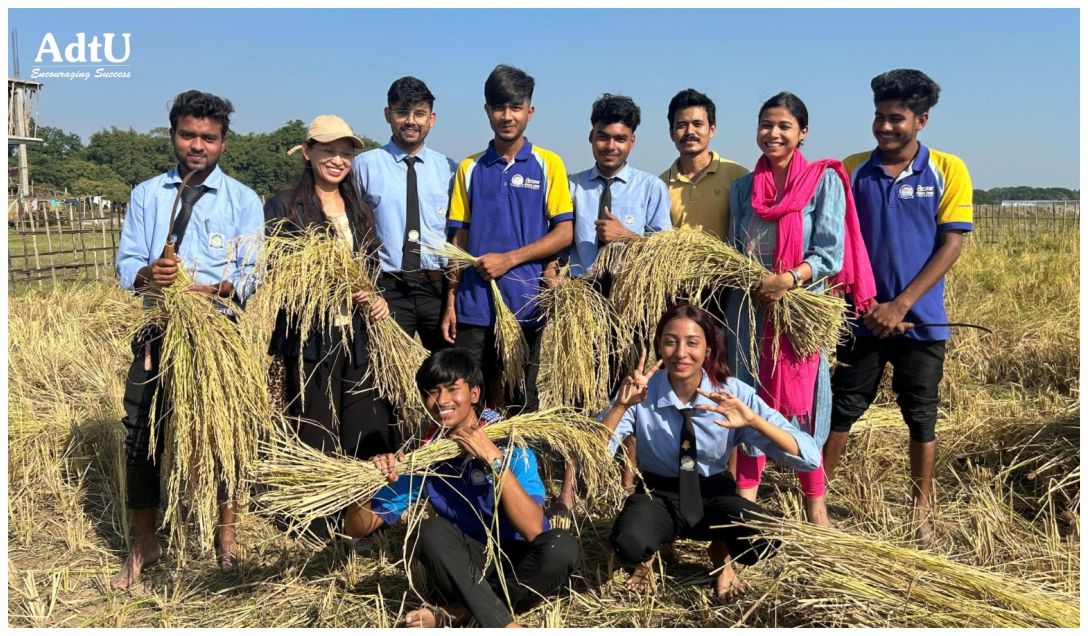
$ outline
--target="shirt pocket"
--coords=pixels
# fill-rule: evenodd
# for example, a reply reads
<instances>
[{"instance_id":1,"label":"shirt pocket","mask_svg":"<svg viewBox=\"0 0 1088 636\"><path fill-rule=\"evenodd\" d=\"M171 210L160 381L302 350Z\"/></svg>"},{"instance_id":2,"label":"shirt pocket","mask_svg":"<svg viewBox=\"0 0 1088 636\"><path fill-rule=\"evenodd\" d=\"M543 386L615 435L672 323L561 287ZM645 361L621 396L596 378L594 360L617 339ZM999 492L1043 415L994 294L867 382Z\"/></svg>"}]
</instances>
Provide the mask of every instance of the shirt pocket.
<instances>
[{"instance_id":1,"label":"shirt pocket","mask_svg":"<svg viewBox=\"0 0 1088 636\"><path fill-rule=\"evenodd\" d=\"M638 206L626 205L614 205L611 210L612 214L629 230L639 235L643 235L645 232L646 221L644 209Z\"/></svg>"},{"instance_id":2,"label":"shirt pocket","mask_svg":"<svg viewBox=\"0 0 1088 636\"><path fill-rule=\"evenodd\" d=\"M446 225L449 200L448 196L443 193L441 194L433 194L421 197L421 213L427 227L444 229Z\"/></svg>"}]
</instances>

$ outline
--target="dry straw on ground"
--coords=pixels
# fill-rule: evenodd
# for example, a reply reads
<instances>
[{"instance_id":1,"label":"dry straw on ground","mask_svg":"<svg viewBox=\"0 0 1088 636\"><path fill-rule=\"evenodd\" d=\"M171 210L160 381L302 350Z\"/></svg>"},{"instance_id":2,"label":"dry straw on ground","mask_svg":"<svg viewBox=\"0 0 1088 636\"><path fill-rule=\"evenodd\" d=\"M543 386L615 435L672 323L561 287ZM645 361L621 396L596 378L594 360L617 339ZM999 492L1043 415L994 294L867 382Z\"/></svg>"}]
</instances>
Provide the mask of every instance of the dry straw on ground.
<instances>
[{"instance_id":1,"label":"dry straw on ground","mask_svg":"<svg viewBox=\"0 0 1088 636\"><path fill-rule=\"evenodd\" d=\"M170 545L183 546L190 521L196 527L196 539L201 548L210 552L218 517L217 491L221 482L228 500L247 501L258 436L269 429L271 414L265 378L264 359L253 355L254 349L243 341L237 324L221 308L236 314L240 309L231 302L187 289L193 281L185 268L179 268L176 280L169 288L147 292L155 300L145 312L146 321L137 331L149 328L163 329L157 392L166 395L161 413L157 409L158 400L153 398L151 440L154 453L157 439L162 439L161 470L165 502L165 522L170 528Z\"/></svg>"},{"instance_id":2,"label":"dry straw on ground","mask_svg":"<svg viewBox=\"0 0 1088 636\"><path fill-rule=\"evenodd\" d=\"M330 346L348 347L353 335L350 321L340 329L333 329L337 315L353 311L351 295L359 289L377 297L376 269L368 267L366 254L353 252L329 230L314 226L302 231L286 232L281 226L265 239L258 262L262 301L285 311L289 325L303 334L303 347L305 335L315 331L327 335L339 332L339 342L328 342ZM408 422L418 421L422 406L414 379L415 372L426 357L427 351L400 328L391 317L375 321L364 308L372 375L378 392L401 409L402 418ZM300 383L303 371L299 365Z\"/></svg>"},{"instance_id":3,"label":"dry straw on ground","mask_svg":"<svg viewBox=\"0 0 1088 636\"><path fill-rule=\"evenodd\" d=\"M299 443L283 434L272 436L263 446L265 457L259 464L259 481L266 490L259 496L259 503L268 513L292 516L303 526L314 520L335 514L349 504L368 501L387 481L373 463L345 456L328 455ZM619 499L618 477L607 449L606 431L599 422L569 409L559 408L524 414L489 425L483 430L491 440L506 440L509 449L516 445L545 446L569 461L579 462L583 469L581 476L586 488L599 499ZM450 439L440 439L416 450L397 463L397 474L426 475L439 463L463 454L461 446Z\"/></svg>"},{"instance_id":4,"label":"dry straw on ground","mask_svg":"<svg viewBox=\"0 0 1088 636\"><path fill-rule=\"evenodd\" d=\"M9 296L8 563L8 613L10 626L191 627L390 627L421 602L408 585L403 558L408 529L399 523L354 547L337 541L313 550L253 513L244 511L239 528L240 569L222 575L215 561L188 549L191 558L181 565L177 547L144 572L145 585L125 594L104 587L125 558L128 517L124 507L121 395L124 373L133 358L123 322L139 315L131 298L113 283ZM1078 341L1079 262L1077 238L1032 236L1018 242L990 245L968 242L947 283L951 319L989 325L996 333L984 339L972 330L953 330L941 393L932 557L1003 577L1011 591L1023 588L1063 602L1080 594L1079 438ZM624 590L625 573L616 567L608 542L612 513L583 516L595 495L582 493L574 525L583 546L582 565L567 590L533 610L517 614L520 623L534 627L915 626L918 595L903 595L903 582L873 583L875 597L815 585L797 573L805 554L783 546L778 556L739 571L751 591L729 605L714 602L705 543L678 541L679 562L667 564L654 594L636 595ZM834 526L854 539L909 549L910 509L906 431L893 400L883 402L857 424L827 497ZM794 475L768 464L760 503L794 521L804 518ZM1000 620L1036 621L1036 608L1007 609ZM838 549L832 572L867 559ZM965 624L982 628L996 622L972 611L959 613ZM885 555L923 567L914 551ZM964 605L977 608L989 593L982 589Z\"/></svg>"},{"instance_id":5,"label":"dry straw on ground","mask_svg":"<svg viewBox=\"0 0 1088 636\"><path fill-rule=\"evenodd\" d=\"M605 407L609 400L608 391L613 351L612 339L620 327L610 303L597 292L589 281L583 278L564 278L561 282L540 294L540 304L547 318L541 337L540 368L538 374L538 393L541 406L545 408L567 405L582 407L587 413L595 414Z\"/></svg>"},{"instance_id":6,"label":"dry straw on ground","mask_svg":"<svg viewBox=\"0 0 1088 636\"><path fill-rule=\"evenodd\" d=\"M529 349L519 322L505 302L496 281L492 280L490 285L495 317L494 325L495 341L502 365L501 383L507 392L512 393L516 391L525 392L526 382L524 370L529 361ZM423 243L423 248L440 257L447 259L451 267L456 268L470 267L476 262L477 258L461 248L448 242L436 241Z\"/></svg>"},{"instance_id":7,"label":"dry straw on ground","mask_svg":"<svg viewBox=\"0 0 1088 636\"><path fill-rule=\"evenodd\" d=\"M598 267L613 274L613 285L610 298L629 337L643 337L651 333L669 303L679 299L706 302L703 292L730 289L747 293L769 270L701 229L674 228L642 237L623 237L602 249ZM828 293L817 293L802 289L790 289L780 303L773 305L770 316L776 334L786 334L798 354L803 357L835 345L844 329L844 300ZM755 323L754 305L749 303L749 322ZM753 341L748 346L755 353L754 330ZM621 343L629 348L632 341Z\"/></svg>"}]
</instances>

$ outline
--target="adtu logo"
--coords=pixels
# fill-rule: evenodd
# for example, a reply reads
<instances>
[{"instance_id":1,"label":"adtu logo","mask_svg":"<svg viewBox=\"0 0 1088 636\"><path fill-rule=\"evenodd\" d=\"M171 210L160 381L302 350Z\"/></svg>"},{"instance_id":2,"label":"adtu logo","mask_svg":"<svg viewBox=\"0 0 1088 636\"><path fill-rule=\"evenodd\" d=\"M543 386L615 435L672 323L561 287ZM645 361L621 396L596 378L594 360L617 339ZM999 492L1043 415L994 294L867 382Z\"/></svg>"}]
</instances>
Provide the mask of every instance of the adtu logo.
<instances>
[{"instance_id":1,"label":"adtu logo","mask_svg":"<svg viewBox=\"0 0 1088 636\"><path fill-rule=\"evenodd\" d=\"M128 60L131 52L130 45L131 33L122 33L121 36L124 44L123 55L117 56L114 47L115 33L103 33L101 43L97 34L87 41L87 33L75 33L75 40L65 46L62 55L61 48L53 34L49 31L43 38L34 61L39 64L43 62L44 56L49 55L52 63L100 63L104 61L114 64L122 64ZM105 56L105 60L99 56L100 50Z\"/></svg>"}]
</instances>

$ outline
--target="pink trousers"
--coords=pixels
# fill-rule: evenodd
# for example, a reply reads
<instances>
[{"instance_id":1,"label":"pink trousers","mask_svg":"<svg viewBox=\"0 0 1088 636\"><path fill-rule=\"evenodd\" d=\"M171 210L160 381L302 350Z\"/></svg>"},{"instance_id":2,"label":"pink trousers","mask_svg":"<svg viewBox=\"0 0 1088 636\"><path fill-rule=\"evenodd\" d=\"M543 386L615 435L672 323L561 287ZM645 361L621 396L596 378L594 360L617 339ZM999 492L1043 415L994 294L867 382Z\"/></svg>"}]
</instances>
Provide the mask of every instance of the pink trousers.
<instances>
[{"instance_id":1,"label":"pink trousers","mask_svg":"<svg viewBox=\"0 0 1088 636\"><path fill-rule=\"evenodd\" d=\"M766 461L766 456L751 457L738 449L737 453L736 468L737 476L736 481L738 489L755 488L761 483L761 477ZM818 497L826 494L826 485L824 469L821 461L820 466L815 470L806 472L802 471L796 471L803 494L809 497Z\"/></svg>"}]
</instances>

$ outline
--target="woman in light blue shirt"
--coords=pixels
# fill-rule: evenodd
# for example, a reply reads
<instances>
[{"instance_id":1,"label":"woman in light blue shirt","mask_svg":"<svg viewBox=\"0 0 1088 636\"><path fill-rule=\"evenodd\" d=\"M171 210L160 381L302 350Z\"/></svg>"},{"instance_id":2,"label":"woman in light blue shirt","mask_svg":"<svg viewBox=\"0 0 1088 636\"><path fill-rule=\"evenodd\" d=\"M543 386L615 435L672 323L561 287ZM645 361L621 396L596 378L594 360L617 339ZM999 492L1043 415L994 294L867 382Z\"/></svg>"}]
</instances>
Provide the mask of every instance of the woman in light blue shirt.
<instances>
[{"instance_id":1,"label":"woman in light blue shirt","mask_svg":"<svg viewBox=\"0 0 1088 636\"><path fill-rule=\"evenodd\" d=\"M769 356L771 334L764 333L765 307L780 300L790 288L806 285L813 291L822 291L827 279L841 271L844 251L844 224L848 193L834 168L821 168L823 163L808 164L799 150L808 132L808 114L804 103L792 93L781 93L768 100L759 111L756 140L764 155L755 171L735 181L731 193L731 215L728 242L772 271L751 292L760 305L753 311L746 294L731 293L726 314L736 327L730 334L730 362L740 380L759 387L759 395L791 419L822 446L828 435L831 403L829 366L824 354L798 360L796 367L788 368ZM736 475L739 494L755 502L765 460L760 450L744 445L737 457ZM826 489L822 465L815 470L798 471L809 520L820 525L829 525L824 501ZM780 235L788 221L799 235L794 238L793 254L787 254L786 239ZM789 375L789 380L774 377L775 373ZM754 352L748 346L755 341Z\"/></svg>"},{"instance_id":2,"label":"woman in light blue shirt","mask_svg":"<svg viewBox=\"0 0 1088 636\"><path fill-rule=\"evenodd\" d=\"M723 334L712 316L698 307L685 303L670 308L658 323L654 340L658 362L644 373L645 351L636 370L625 379L612 405L600 418L612 433L613 453L627 435L637 437L637 463L644 480L628 498L614 525L610 541L620 561L634 570L627 587L639 592L648 588L653 575L652 562L660 546L679 537L711 541L708 552L717 575L713 589L720 600L732 599L745 589L732 566L733 560L749 565L768 555L776 545L748 528L723 526L768 514L757 504L739 496L727 466L733 448L742 443L760 448L780 463L805 471L819 466L820 452L814 440L765 404L752 387L730 376Z\"/></svg>"}]
</instances>

